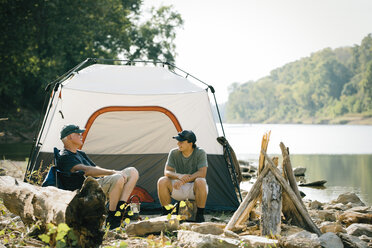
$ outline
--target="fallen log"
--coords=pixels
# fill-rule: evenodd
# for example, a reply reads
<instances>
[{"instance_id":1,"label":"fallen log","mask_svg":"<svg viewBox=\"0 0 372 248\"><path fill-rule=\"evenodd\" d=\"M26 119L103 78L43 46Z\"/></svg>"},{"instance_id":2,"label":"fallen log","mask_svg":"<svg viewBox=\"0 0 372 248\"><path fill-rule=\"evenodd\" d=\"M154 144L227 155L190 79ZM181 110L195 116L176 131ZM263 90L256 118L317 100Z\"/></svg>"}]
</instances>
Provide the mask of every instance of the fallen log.
<instances>
[{"instance_id":1,"label":"fallen log","mask_svg":"<svg viewBox=\"0 0 372 248\"><path fill-rule=\"evenodd\" d=\"M324 180L318 180L320 181L316 181L309 183L302 183L298 185L300 186L315 187L319 187L324 186L324 184L328 181Z\"/></svg>"},{"instance_id":2,"label":"fallen log","mask_svg":"<svg viewBox=\"0 0 372 248\"><path fill-rule=\"evenodd\" d=\"M105 205L106 198L101 188L95 179L89 177L85 180L81 190L72 192L59 189L55 187L45 187L35 186L21 181L9 176L0 176L0 198L2 198L5 206L9 211L21 217L25 225L30 225L38 221L44 225L51 223L57 225L61 223L66 223L69 227L73 228L75 234L78 238L78 243L80 247L98 247L102 242L104 233L102 227L104 221Z\"/></svg>"}]
</instances>

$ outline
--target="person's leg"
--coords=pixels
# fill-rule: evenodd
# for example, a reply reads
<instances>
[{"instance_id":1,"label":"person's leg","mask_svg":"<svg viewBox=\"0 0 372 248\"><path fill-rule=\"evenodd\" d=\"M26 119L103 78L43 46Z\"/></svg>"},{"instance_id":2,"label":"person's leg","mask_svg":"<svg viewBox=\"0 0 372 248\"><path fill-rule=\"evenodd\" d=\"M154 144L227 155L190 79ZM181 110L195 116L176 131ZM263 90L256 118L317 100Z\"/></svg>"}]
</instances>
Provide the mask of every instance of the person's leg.
<instances>
[{"instance_id":1,"label":"person's leg","mask_svg":"<svg viewBox=\"0 0 372 248\"><path fill-rule=\"evenodd\" d=\"M195 200L198 208L205 208L205 206L207 198L207 187L206 180L203 178L196 178L194 182L194 186Z\"/></svg>"},{"instance_id":2,"label":"person's leg","mask_svg":"<svg viewBox=\"0 0 372 248\"><path fill-rule=\"evenodd\" d=\"M204 210L207 198L207 194L208 194L207 190L207 186L206 181L204 178L196 178L194 182L194 187L195 199L197 207L196 219L194 220L197 222L203 222L205 221L204 216Z\"/></svg>"},{"instance_id":3,"label":"person's leg","mask_svg":"<svg viewBox=\"0 0 372 248\"><path fill-rule=\"evenodd\" d=\"M130 167L125 169L125 172L127 176L128 180L124 185L124 186L122 189L120 196L120 201L124 201L127 202L129 198L129 197L133 190L138 180L139 176L138 170L133 167Z\"/></svg>"},{"instance_id":4,"label":"person's leg","mask_svg":"<svg viewBox=\"0 0 372 248\"><path fill-rule=\"evenodd\" d=\"M171 203L172 184L172 182L170 178L164 176L159 179L157 183L158 196L161 204L162 206L163 207Z\"/></svg>"},{"instance_id":5,"label":"person's leg","mask_svg":"<svg viewBox=\"0 0 372 248\"><path fill-rule=\"evenodd\" d=\"M116 182L113 186L110 192L108 197L109 199L109 210L112 211L116 211L118 202L119 202L121 194L123 190L124 186L124 179L123 177L119 177Z\"/></svg>"}]
</instances>

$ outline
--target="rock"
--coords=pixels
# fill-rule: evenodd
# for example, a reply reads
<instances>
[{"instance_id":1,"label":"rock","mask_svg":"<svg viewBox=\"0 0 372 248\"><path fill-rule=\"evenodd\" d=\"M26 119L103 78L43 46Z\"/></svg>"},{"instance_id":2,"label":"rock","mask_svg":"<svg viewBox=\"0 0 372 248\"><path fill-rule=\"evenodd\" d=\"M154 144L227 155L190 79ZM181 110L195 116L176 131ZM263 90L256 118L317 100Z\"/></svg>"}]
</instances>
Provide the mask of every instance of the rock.
<instances>
[{"instance_id":1,"label":"rock","mask_svg":"<svg viewBox=\"0 0 372 248\"><path fill-rule=\"evenodd\" d=\"M328 221L332 221L332 222L336 221L336 217L334 212L331 210L319 210L318 213L318 218L322 220Z\"/></svg>"},{"instance_id":2,"label":"rock","mask_svg":"<svg viewBox=\"0 0 372 248\"><path fill-rule=\"evenodd\" d=\"M354 192L350 192L346 193L340 194L336 201L332 201L335 203L339 203L348 204L349 202L361 206L365 206L365 205L360 199Z\"/></svg>"},{"instance_id":3,"label":"rock","mask_svg":"<svg viewBox=\"0 0 372 248\"><path fill-rule=\"evenodd\" d=\"M369 237L365 235L363 235L358 238L361 240L367 242L367 243L372 242L372 237Z\"/></svg>"},{"instance_id":4,"label":"rock","mask_svg":"<svg viewBox=\"0 0 372 248\"><path fill-rule=\"evenodd\" d=\"M243 241L243 247L247 247L246 246L248 243L248 247L277 247L277 246L279 243L279 241L274 239L270 239L265 237L252 235L245 235L240 237Z\"/></svg>"},{"instance_id":5,"label":"rock","mask_svg":"<svg viewBox=\"0 0 372 248\"><path fill-rule=\"evenodd\" d=\"M338 216L338 220L347 225L347 226L352 224L355 223L372 223L372 213L363 213L351 211L345 211L345 212Z\"/></svg>"},{"instance_id":6,"label":"rock","mask_svg":"<svg viewBox=\"0 0 372 248\"><path fill-rule=\"evenodd\" d=\"M357 248L368 248L368 243L361 240L357 237L347 234L341 233L336 234L340 237L344 245L344 247Z\"/></svg>"},{"instance_id":7,"label":"rock","mask_svg":"<svg viewBox=\"0 0 372 248\"><path fill-rule=\"evenodd\" d=\"M346 233L346 231L340 223L330 222L324 222L320 224L320 227L319 227L322 233L332 232L335 233L341 232Z\"/></svg>"},{"instance_id":8,"label":"rock","mask_svg":"<svg viewBox=\"0 0 372 248\"><path fill-rule=\"evenodd\" d=\"M224 236L227 237L239 239L240 237L240 236L232 231L228 230L224 230Z\"/></svg>"},{"instance_id":9,"label":"rock","mask_svg":"<svg viewBox=\"0 0 372 248\"><path fill-rule=\"evenodd\" d=\"M335 234L331 232L327 232L319 237L320 243L323 248L343 248L344 246L341 239Z\"/></svg>"},{"instance_id":10,"label":"rock","mask_svg":"<svg viewBox=\"0 0 372 248\"><path fill-rule=\"evenodd\" d=\"M302 231L304 231L304 229L293 225L282 224L281 227L281 235L284 236L289 236L293 234L298 233Z\"/></svg>"},{"instance_id":11,"label":"rock","mask_svg":"<svg viewBox=\"0 0 372 248\"><path fill-rule=\"evenodd\" d=\"M309 207L312 209L322 209L323 203L320 202L316 200L311 202Z\"/></svg>"},{"instance_id":12,"label":"rock","mask_svg":"<svg viewBox=\"0 0 372 248\"><path fill-rule=\"evenodd\" d=\"M195 225L191 227L191 231L197 232L202 234L206 234L221 235L223 232L223 228L217 226L213 223L209 223L207 222L199 225Z\"/></svg>"},{"instance_id":13,"label":"rock","mask_svg":"<svg viewBox=\"0 0 372 248\"><path fill-rule=\"evenodd\" d=\"M298 233L291 235L287 237L282 237L279 241L279 243L281 247L294 248L321 248L320 241L316 234L311 233L307 231L303 231Z\"/></svg>"},{"instance_id":14,"label":"rock","mask_svg":"<svg viewBox=\"0 0 372 248\"><path fill-rule=\"evenodd\" d=\"M333 210L331 209L338 210L344 211L352 207L350 206L348 206L341 203L338 203L334 204L330 204L329 206L329 204L323 207L325 208L322 209L329 210Z\"/></svg>"},{"instance_id":15,"label":"rock","mask_svg":"<svg viewBox=\"0 0 372 248\"><path fill-rule=\"evenodd\" d=\"M294 175L297 176L304 176L306 171L306 168L300 167L296 167L298 168L294 168L293 171Z\"/></svg>"},{"instance_id":16,"label":"rock","mask_svg":"<svg viewBox=\"0 0 372 248\"><path fill-rule=\"evenodd\" d=\"M372 237L372 226L371 224L367 224L353 223L355 224L351 224L347 229L346 227L347 234L355 236L359 236L364 235L371 237Z\"/></svg>"},{"instance_id":17,"label":"rock","mask_svg":"<svg viewBox=\"0 0 372 248\"><path fill-rule=\"evenodd\" d=\"M167 216L159 216L161 217L152 218L148 220L139 221L135 223L131 223L127 226L126 231L129 237L130 236L141 236L152 233L159 233L162 231L168 231L170 232L178 229L179 225L179 222L176 216L172 216L171 219L167 220Z\"/></svg>"},{"instance_id":18,"label":"rock","mask_svg":"<svg viewBox=\"0 0 372 248\"><path fill-rule=\"evenodd\" d=\"M358 207L354 207L346 211L356 212L363 213L368 213L372 214L372 207L364 206L356 206Z\"/></svg>"},{"instance_id":19,"label":"rock","mask_svg":"<svg viewBox=\"0 0 372 248\"><path fill-rule=\"evenodd\" d=\"M202 234L190 231L184 230L180 230L178 231L177 240L178 242L177 247L187 247L200 248L208 247L225 248L223 247L232 248L238 247L241 243L239 240L220 236L209 234Z\"/></svg>"}]
</instances>

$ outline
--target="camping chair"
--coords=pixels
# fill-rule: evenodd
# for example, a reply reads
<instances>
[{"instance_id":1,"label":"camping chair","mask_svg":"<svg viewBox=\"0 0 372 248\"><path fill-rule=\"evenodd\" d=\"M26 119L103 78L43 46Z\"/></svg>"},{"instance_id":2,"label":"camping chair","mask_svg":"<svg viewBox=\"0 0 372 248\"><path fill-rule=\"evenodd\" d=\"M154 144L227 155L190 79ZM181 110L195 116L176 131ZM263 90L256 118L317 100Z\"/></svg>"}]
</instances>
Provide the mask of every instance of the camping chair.
<instances>
[{"instance_id":1,"label":"camping chair","mask_svg":"<svg viewBox=\"0 0 372 248\"><path fill-rule=\"evenodd\" d=\"M73 191L77 189L80 189L85 179L84 173L83 171L71 172L64 172L58 169L57 161L60 155L59 152L59 148L58 150L55 146L54 151L54 163L55 165L51 167L42 185L42 187L53 186L61 189Z\"/></svg>"}]
</instances>

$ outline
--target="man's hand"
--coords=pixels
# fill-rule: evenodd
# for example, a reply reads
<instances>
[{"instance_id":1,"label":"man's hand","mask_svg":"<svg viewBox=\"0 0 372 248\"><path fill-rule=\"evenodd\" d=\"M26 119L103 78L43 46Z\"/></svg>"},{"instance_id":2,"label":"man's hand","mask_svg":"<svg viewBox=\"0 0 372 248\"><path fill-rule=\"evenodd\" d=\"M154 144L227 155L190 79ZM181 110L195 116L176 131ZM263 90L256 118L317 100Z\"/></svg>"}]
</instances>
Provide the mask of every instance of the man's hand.
<instances>
[{"instance_id":1,"label":"man's hand","mask_svg":"<svg viewBox=\"0 0 372 248\"><path fill-rule=\"evenodd\" d=\"M183 182L183 184L188 182L191 181L192 177L191 179L191 175L187 174L182 174L184 175L180 175L178 179Z\"/></svg>"},{"instance_id":2,"label":"man's hand","mask_svg":"<svg viewBox=\"0 0 372 248\"><path fill-rule=\"evenodd\" d=\"M117 171L118 174L121 174L124 179L124 184L127 183L128 178L127 177L127 176L124 171L124 170L120 171Z\"/></svg>"},{"instance_id":3,"label":"man's hand","mask_svg":"<svg viewBox=\"0 0 372 248\"><path fill-rule=\"evenodd\" d=\"M180 187L185 183L183 181L179 180L178 180L174 183L173 187L177 190L181 188Z\"/></svg>"}]
</instances>

